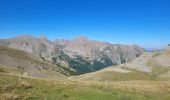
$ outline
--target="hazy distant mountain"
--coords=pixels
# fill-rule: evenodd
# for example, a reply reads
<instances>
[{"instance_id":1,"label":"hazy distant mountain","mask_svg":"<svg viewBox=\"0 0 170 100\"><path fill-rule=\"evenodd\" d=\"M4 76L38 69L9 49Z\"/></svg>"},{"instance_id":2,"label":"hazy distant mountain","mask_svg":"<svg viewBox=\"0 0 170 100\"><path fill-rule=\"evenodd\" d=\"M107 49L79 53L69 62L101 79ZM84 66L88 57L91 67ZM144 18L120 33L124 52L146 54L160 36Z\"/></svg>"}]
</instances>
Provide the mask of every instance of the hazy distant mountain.
<instances>
[{"instance_id":1,"label":"hazy distant mountain","mask_svg":"<svg viewBox=\"0 0 170 100\"><path fill-rule=\"evenodd\" d=\"M113 65L121 64L132 60L141 55L144 51L145 50L141 48L136 45L128 46L129 45L109 44L111 43L97 41L91 40L86 37L79 37L75 39L71 40L57 40L54 42L48 40L44 37L37 38L27 35L22 35L24 36L19 36L14 38L8 39L0 39L0 45L6 46L17 49L22 50L26 52L38 55L42 58L72 69L76 71L80 74L80 73L84 73L94 71Z\"/></svg>"}]
</instances>

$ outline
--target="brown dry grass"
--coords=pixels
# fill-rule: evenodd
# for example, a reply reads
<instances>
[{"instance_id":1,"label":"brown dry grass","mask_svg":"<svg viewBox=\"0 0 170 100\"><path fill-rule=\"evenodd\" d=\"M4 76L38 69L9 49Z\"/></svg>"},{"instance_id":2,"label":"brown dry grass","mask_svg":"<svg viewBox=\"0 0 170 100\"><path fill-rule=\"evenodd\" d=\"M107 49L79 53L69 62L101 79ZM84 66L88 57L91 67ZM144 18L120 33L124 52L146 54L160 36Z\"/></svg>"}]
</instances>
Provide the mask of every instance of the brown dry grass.
<instances>
[{"instance_id":1,"label":"brown dry grass","mask_svg":"<svg viewBox=\"0 0 170 100\"><path fill-rule=\"evenodd\" d=\"M19 94L13 93L5 93L1 95L0 99L3 100L21 100L21 96Z\"/></svg>"},{"instance_id":2,"label":"brown dry grass","mask_svg":"<svg viewBox=\"0 0 170 100\"><path fill-rule=\"evenodd\" d=\"M85 85L89 86L90 85L96 85L100 86L109 87L113 89L121 89L130 91L134 91L142 93L144 92L155 93L165 93L170 94L170 82L154 81L139 81L136 80L132 81L122 81L106 82L102 82L86 81L79 81L65 82L65 84L71 85L69 84Z\"/></svg>"}]
</instances>

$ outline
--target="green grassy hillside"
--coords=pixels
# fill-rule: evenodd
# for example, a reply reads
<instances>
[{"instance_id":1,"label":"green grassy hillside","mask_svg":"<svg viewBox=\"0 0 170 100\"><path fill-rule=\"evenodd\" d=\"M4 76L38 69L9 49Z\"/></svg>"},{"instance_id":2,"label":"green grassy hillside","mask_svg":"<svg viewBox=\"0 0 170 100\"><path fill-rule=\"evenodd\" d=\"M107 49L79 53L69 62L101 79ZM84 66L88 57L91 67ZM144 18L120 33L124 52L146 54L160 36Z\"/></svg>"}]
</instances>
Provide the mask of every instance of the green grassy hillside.
<instances>
[{"instance_id":1,"label":"green grassy hillside","mask_svg":"<svg viewBox=\"0 0 170 100\"><path fill-rule=\"evenodd\" d=\"M161 82L141 81L136 81L130 82L126 81L117 81L108 83L94 82L90 82L70 81L60 81L37 79L30 78L26 78L15 76L6 75L1 73L0 76L0 99L3 100L169 100L170 98L170 84L166 82Z\"/></svg>"}]
</instances>

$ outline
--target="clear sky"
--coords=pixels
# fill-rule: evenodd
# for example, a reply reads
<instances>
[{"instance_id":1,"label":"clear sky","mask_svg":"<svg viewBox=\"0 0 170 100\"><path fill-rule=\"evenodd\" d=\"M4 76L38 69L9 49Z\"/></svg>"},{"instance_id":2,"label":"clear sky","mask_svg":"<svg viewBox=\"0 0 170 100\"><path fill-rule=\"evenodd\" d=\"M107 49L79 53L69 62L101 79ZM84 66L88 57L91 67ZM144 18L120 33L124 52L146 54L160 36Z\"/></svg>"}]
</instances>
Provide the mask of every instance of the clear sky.
<instances>
[{"instance_id":1,"label":"clear sky","mask_svg":"<svg viewBox=\"0 0 170 100\"><path fill-rule=\"evenodd\" d=\"M126 44L137 44L143 47L148 48L161 48L166 46L170 41L170 0L0 0L0 38L7 38L23 34L30 34L37 37L44 34L48 39L53 40L57 38L62 38L71 39L78 36L86 36L94 40L106 41L111 43Z\"/></svg>"}]
</instances>

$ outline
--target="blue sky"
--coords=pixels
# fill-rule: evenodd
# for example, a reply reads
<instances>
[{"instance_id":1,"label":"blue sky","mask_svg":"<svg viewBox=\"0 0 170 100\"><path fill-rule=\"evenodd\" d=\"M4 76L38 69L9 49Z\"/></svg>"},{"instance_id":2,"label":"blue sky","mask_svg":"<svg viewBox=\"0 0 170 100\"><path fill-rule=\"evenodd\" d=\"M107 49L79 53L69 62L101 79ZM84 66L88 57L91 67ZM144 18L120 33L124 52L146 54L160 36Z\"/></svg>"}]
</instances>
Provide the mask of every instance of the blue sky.
<instances>
[{"instance_id":1,"label":"blue sky","mask_svg":"<svg viewBox=\"0 0 170 100\"><path fill-rule=\"evenodd\" d=\"M53 40L57 38L62 38L71 39L78 36L86 36L94 40L106 41L111 43L124 44L137 44L145 48L161 48L166 46L170 41L170 0L0 0L0 38L8 38L23 34L30 34L37 37L41 35L45 35L48 39Z\"/></svg>"}]
</instances>

